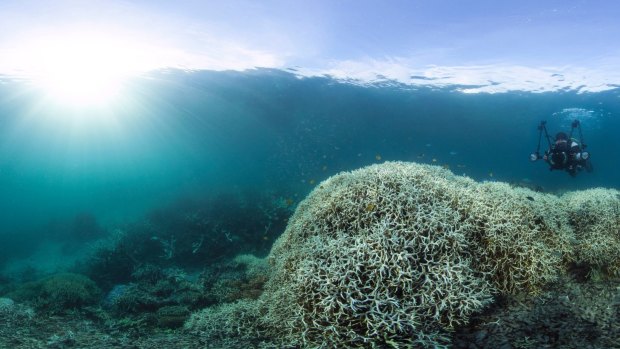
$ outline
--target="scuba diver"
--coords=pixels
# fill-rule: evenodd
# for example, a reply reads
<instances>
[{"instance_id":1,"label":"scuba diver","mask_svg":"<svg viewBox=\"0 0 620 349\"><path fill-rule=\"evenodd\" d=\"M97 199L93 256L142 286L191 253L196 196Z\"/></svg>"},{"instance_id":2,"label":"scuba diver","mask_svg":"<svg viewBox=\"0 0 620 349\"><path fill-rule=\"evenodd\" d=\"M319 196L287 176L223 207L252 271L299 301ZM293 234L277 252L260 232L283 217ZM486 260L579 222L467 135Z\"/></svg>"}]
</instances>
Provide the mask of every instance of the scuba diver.
<instances>
[{"instance_id":1,"label":"scuba diver","mask_svg":"<svg viewBox=\"0 0 620 349\"><path fill-rule=\"evenodd\" d=\"M586 146L583 142L583 138L580 123L577 119L571 123L571 128L569 136L563 132L558 132L553 143L552 143L546 128L546 121L542 121L538 127L539 133L539 139L536 151L530 155L530 160L535 161L542 159L548 163L550 170L566 170L572 177L576 177L577 171L585 170L590 173L593 169L590 159L590 154L585 150ZM543 131L549 145L549 149L542 156L539 154ZM578 141L572 137L573 131L578 128L580 139Z\"/></svg>"}]
</instances>

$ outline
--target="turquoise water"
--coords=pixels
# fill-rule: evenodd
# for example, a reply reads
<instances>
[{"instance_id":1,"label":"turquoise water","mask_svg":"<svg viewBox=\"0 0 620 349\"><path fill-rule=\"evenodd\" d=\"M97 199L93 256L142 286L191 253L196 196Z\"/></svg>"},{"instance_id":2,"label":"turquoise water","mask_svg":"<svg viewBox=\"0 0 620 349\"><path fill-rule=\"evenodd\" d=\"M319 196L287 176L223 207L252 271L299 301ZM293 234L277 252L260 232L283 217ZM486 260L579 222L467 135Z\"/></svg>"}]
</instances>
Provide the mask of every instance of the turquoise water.
<instances>
[{"instance_id":1,"label":"turquoise water","mask_svg":"<svg viewBox=\"0 0 620 349\"><path fill-rule=\"evenodd\" d=\"M162 342L161 347L194 347L205 342L182 329L191 314L226 307L238 300L256 300L271 274L265 257L275 241L285 230L296 207L321 181L338 173L388 161L404 161L438 165L480 181L501 181L553 193L599 187L620 189L619 89L587 94L570 90L542 93L516 91L493 94L461 92L466 86L405 85L388 81L370 85L324 77L302 77L295 71L258 69L246 71L158 71L128 80L120 96L106 106L71 106L54 103L27 81L4 80L0 87L0 276L0 299L15 312L0 327L4 338L0 344L34 342L100 343L93 347L118 347L119 337L141 342L144 347L159 347L148 341ZM539 121L546 120L550 134L569 130L572 122L579 119L595 171L581 172L574 178L562 171L550 171L543 161L531 163L528 156L537 149ZM505 338L477 329L476 321L457 330L451 343L460 345L485 340L489 345ZM566 291L559 286L538 300L544 307L559 299L558 315L567 311L561 300ZM239 339L220 328L225 335L215 347L229 348L236 339L255 344L265 338ZM493 317L512 311L501 301L488 310ZM560 323L583 331L589 331L586 322L570 322L561 315ZM599 287L594 270L583 288ZM532 330L526 325L513 334L516 341ZM571 265L572 277L579 278L581 265ZM604 203L595 198L594 212L605 210ZM526 196L525 203L538 202L540 197ZM563 279L567 291L579 288ZM606 297L592 296L608 308ZM365 207L363 213L375 208L374 204ZM612 342L618 336L609 330ZM608 206L616 215L617 207Z\"/></svg>"},{"instance_id":2,"label":"turquoise water","mask_svg":"<svg viewBox=\"0 0 620 349\"><path fill-rule=\"evenodd\" d=\"M6 81L0 87L3 98L0 104L0 237L19 240L20 236L45 236L53 233L53 227L84 213L94 216L101 226L110 227L139 219L149 210L166 205L180 197L199 197L242 190L272 191L300 201L319 181L338 172L388 160L413 161L448 166L454 173L467 175L477 180L497 180L541 187L550 192L599 187L620 188L619 169L620 92L578 93L571 91L540 93L519 92L467 94L459 92L456 86L442 88L393 84L359 86L325 77L302 78L289 71L259 69L244 72L184 71L171 70L153 73L130 81L118 106L108 109L72 109L49 105L23 81ZM580 173L575 179L559 171L550 172L543 162L529 163L528 155L536 149L539 121L547 119L550 134L560 130L568 131L573 119L580 119L595 169L593 173ZM16 250L29 250L18 242Z\"/></svg>"}]
</instances>

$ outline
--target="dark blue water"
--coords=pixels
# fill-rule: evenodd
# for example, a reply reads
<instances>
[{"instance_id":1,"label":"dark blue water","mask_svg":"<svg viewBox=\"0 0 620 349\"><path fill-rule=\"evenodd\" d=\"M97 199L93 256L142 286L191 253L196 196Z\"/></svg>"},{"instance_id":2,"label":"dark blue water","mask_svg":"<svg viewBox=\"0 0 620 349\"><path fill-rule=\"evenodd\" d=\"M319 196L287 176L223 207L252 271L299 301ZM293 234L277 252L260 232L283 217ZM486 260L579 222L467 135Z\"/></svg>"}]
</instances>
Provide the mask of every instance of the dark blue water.
<instances>
[{"instance_id":1,"label":"dark blue water","mask_svg":"<svg viewBox=\"0 0 620 349\"><path fill-rule=\"evenodd\" d=\"M552 192L598 187L620 188L620 138L620 92L579 93L568 91L545 93L514 92L494 94L465 94L458 91L458 86L443 88L399 85L361 86L339 82L326 77L302 78L288 72L272 70L254 70L246 72L168 71L153 73L130 82L121 105L108 109L91 110L50 107L24 82L5 82L0 87L0 234L12 252L29 249L29 241L20 240L20 236L35 237L53 233L54 225L86 212L107 227L138 219L150 209L163 206L182 196L203 196L242 190L273 191L300 200L320 181L338 172L390 160L423 162L449 167L452 171L475 179L525 183ZM568 131L574 118L580 119L595 169L593 173L581 173L575 178L558 171L550 172L544 162L531 163L528 155L536 149L538 138L537 124L547 119L550 133Z\"/></svg>"}]
</instances>

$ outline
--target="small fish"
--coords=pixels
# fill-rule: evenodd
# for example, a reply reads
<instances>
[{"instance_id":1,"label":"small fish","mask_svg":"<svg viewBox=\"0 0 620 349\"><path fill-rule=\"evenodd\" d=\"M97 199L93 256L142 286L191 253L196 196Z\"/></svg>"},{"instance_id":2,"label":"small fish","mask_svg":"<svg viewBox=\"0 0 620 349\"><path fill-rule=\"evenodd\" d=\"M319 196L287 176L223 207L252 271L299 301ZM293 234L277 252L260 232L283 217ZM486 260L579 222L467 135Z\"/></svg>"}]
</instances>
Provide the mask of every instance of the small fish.
<instances>
[{"instance_id":1,"label":"small fish","mask_svg":"<svg viewBox=\"0 0 620 349\"><path fill-rule=\"evenodd\" d=\"M381 155L379 154L378 153L375 157L376 160L379 161L382 159Z\"/></svg>"},{"instance_id":2,"label":"small fish","mask_svg":"<svg viewBox=\"0 0 620 349\"><path fill-rule=\"evenodd\" d=\"M367 212L373 211L375 208L376 207L375 204L370 203L365 207L367 208L365 208Z\"/></svg>"},{"instance_id":3,"label":"small fish","mask_svg":"<svg viewBox=\"0 0 620 349\"><path fill-rule=\"evenodd\" d=\"M490 172L488 173L489 177L493 177L494 176L493 172Z\"/></svg>"},{"instance_id":4,"label":"small fish","mask_svg":"<svg viewBox=\"0 0 620 349\"><path fill-rule=\"evenodd\" d=\"M424 146L428 147L431 147L431 143L428 143Z\"/></svg>"},{"instance_id":5,"label":"small fish","mask_svg":"<svg viewBox=\"0 0 620 349\"><path fill-rule=\"evenodd\" d=\"M315 184L315 180L314 179L310 179L309 182L310 185L314 185Z\"/></svg>"},{"instance_id":6,"label":"small fish","mask_svg":"<svg viewBox=\"0 0 620 349\"><path fill-rule=\"evenodd\" d=\"M441 166L445 169L449 169L448 170L450 169L450 165L449 164L445 164Z\"/></svg>"},{"instance_id":7,"label":"small fish","mask_svg":"<svg viewBox=\"0 0 620 349\"><path fill-rule=\"evenodd\" d=\"M432 160L433 163L436 163L437 161L436 157L435 159L434 157Z\"/></svg>"},{"instance_id":8,"label":"small fish","mask_svg":"<svg viewBox=\"0 0 620 349\"><path fill-rule=\"evenodd\" d=\"M326 171L327 170L327 166L325 164L322 168L322 171Z\"/></svg>"},{"instance_id":9,"label":"small fish","mask_svg":"<svg viewBox=\"0 0 620 349\"><path fill-rule=\"evenodd\" d=\"M457 167L460 168L464 168L467 166L463 164L457 164Z\"/></svg>"},{"instance_id":10,"label":"small fish","mask_svg":"<svg viewBox=\"0 0 620 349\"><path fill-rule=\"evenodd\" d=\"M425 156L425 154L423 153L419 154L417 156L418 159L426 157Z\"/></svg>"},{"instance_id":11,"label":"small fish","mask_svg":"<svg viewBox=\"0 0 620 349\"><path fill-rule=\"evenodd\" d=\"M459 153L455 151L450 151L449 154L453 156L457 155Z\"/></svg>"},{"instance_id":12,"label":"small fish","mask_svg":"<svg viewBox=\"0 0 620 349\"><path fill-rule=\"evenodd\" d=\"M527 199L531 201L534 201L534 198L530 196L526 196Z\"/></svg>"}]
</instances>

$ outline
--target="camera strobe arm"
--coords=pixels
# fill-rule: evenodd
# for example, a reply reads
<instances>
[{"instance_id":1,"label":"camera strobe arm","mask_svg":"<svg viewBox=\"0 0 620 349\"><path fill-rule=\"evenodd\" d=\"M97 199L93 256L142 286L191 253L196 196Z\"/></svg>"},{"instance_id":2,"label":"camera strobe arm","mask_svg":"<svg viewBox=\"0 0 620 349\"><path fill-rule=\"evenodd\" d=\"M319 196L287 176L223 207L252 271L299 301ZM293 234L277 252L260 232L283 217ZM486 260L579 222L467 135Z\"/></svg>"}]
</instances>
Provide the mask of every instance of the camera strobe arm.
<instances>
[{"instance_id":1,"label":"camera strobe arm","mask_svg":"<svg viewBox=\"0 0 620 349\"><path fill-rule=\"evenodd\" d=\"M536 151L530 155L530 159L531 161L535 161L542 158L540 154L540 148L543 132L548 143L549 148L551 148L551 140L548 134L548 132L546 128L546 121L541 121L538 127L539 133L538 145L537 146Z\"/></svg>"},{"instance_id":2,"label":"camera strobe arm","mask_svg":"<svg viewBox=\"0 0 620 349\"><path fill-rule=\"evenodd\" d=\"M579 132L579 136L580 138L579 140L581 147L582 150L586 148L586 144L584 143L583 138L581 126L579 120L574 120L571 126L571 135L575 128L577 128Z\"/></svg>"}]
</instances>

